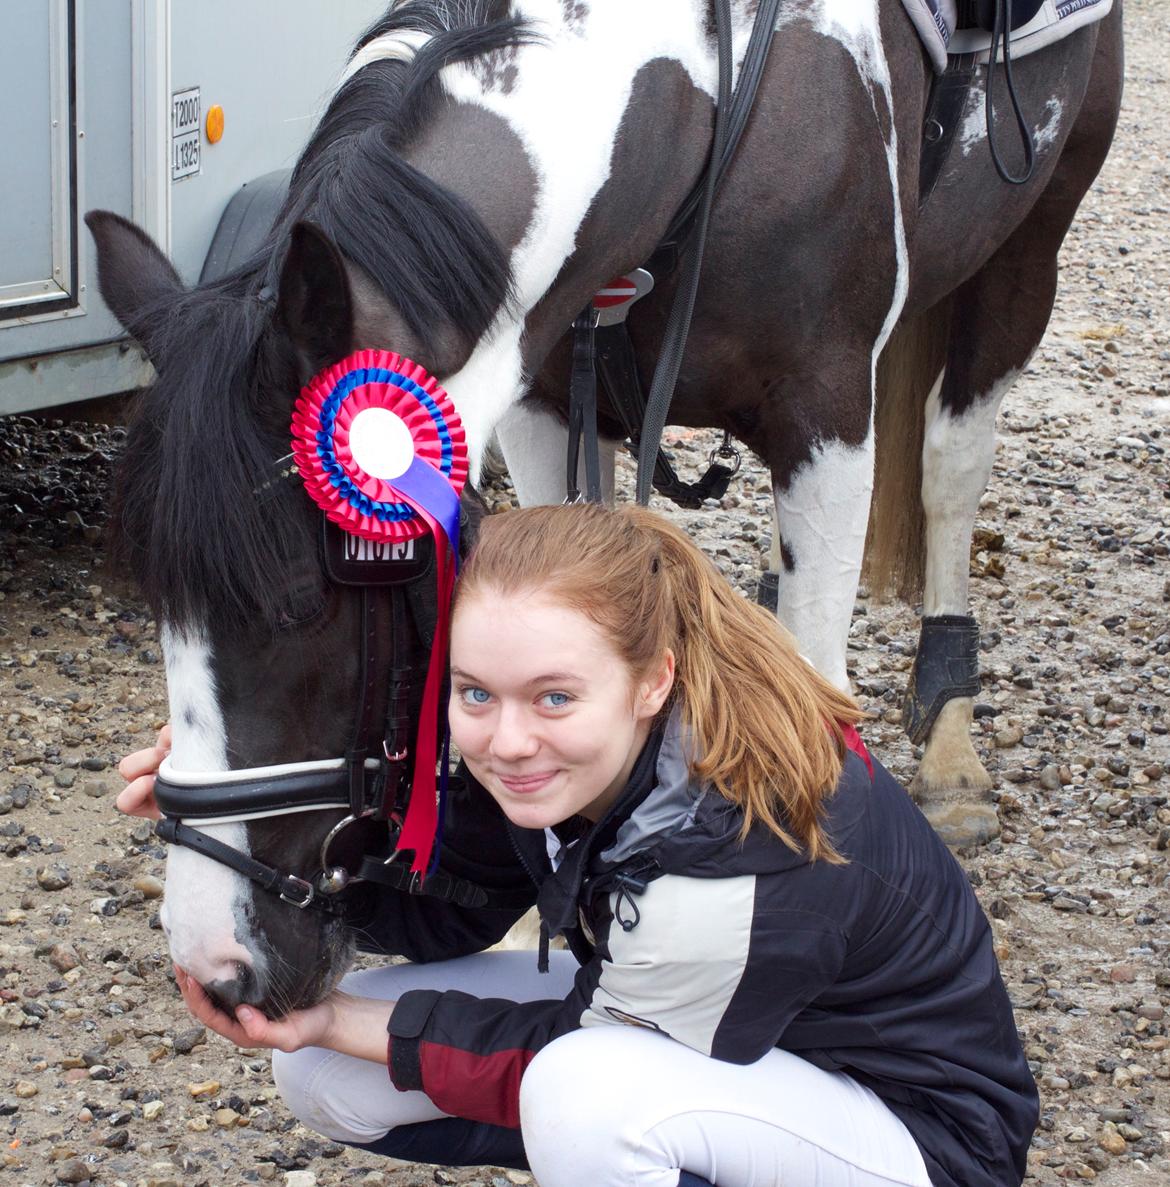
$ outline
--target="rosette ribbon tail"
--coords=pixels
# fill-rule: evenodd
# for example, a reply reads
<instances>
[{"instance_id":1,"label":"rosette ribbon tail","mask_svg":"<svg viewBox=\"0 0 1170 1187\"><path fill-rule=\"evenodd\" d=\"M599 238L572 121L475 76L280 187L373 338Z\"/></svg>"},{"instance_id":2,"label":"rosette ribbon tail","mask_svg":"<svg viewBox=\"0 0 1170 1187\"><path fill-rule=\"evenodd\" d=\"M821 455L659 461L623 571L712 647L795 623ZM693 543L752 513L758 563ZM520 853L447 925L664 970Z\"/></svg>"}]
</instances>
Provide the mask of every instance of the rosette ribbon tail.
<instances>
[{"instance_id":1,"label":"rosette ribbon tail","mask_svg":"<svg viewBox=\"0 0 1170 1187\"><path fill-rule=\"evenodd\" d=\"M457 566L460 509L459 496L447 478L417 455L403 474L392 481L395 489L425 522L434 537L438 612L434 640L426 677L417 736L410 796L397 846L401 850L414 850L411 871L424 878L430 871L440 823L440 803L445 799L447 772L446 710L440 699L446 670L450 611ZM436 795L435 773L441 733L443 737L442 766Z\"/></svg>"}]
</instances>

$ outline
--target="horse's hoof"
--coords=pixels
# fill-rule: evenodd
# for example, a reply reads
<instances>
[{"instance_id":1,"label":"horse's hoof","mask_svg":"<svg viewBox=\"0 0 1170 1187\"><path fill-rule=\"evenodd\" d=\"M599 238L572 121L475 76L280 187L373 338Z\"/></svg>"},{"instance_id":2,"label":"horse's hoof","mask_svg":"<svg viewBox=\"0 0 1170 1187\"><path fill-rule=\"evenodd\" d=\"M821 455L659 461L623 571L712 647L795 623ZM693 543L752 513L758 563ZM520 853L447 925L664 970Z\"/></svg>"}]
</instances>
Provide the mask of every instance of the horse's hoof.
<instances>
[{"instance_id":1,"label":"horse's hoof","mask_svg":"<svg viewBox=\"0 0 1170 1187\"><path fill-rule=\"evenodd\" d=\"M919 807L940 838L944 843L953 848L959 848L983 845L994 839L1000 834L1001 828L995 805L983 799L936 799L918 803Z\"/></svg>"}]
</instances>

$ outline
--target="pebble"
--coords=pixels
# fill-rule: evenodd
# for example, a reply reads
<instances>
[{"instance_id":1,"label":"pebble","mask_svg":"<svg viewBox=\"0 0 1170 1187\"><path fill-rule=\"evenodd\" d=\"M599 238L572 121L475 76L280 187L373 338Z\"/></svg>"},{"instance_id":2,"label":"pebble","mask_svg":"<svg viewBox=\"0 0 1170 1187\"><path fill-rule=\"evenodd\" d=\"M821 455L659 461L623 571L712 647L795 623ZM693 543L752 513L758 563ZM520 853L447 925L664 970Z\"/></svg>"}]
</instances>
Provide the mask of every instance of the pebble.
<instances>
[{"instance_id":1,"label":"pebble","mask_svg":"<svg viewBox=\"0 0 1170 1187\"><path fill-rule=\"evenodd\" d=\"M165 1103L161 1100L153 1100L145 1103L142 1107L143 1118L148 1121L154 1121L160 1118L165 1112Z\"/></svg>"},{"instance_id":2,"label":"pebble","mask_svg":"<svg viewBox=\"0 0 1170 1187\"><path fill-rule=\"evenodd\" d=\"M70 942L56 943L48 950L47 957L48 961L58 972L65 973L76 968L81 962L81 958L76 948Z\"/></svg>"},{"instance_id":3,"label":"pebble","mask_svg":"<svg viewBox=\"0 0 1170 1187\"><path fill-rule=\"evenodd\" d=\"M14 1095L20 1099L29 1099L39 1094L39 1087L34 1083L27 1080L17 1080L13 1088Z\"/></svg>"},{"instance_id":4,"label":"pebble","mask_svg":"<svg viewBox=\"0 0 1170 1187\"><path fill-rule=\"evenodd\" d=\"M82 1160L75 1158L64 1162L57 1166L54 1171L57 1181L68 1184L81 1184L95 1176L95 1170Z\"/></svg>"},{"instance_id":5,"label":"pebble","mask_svg":"<svg viewBox=\"0 0 1170 1187\"><path fill-rule=\"evenodd\" d=\"M306 1170L294 1170L286 1173L284 1177L284 1187L316 1187L318 1181L316 1176L313 1172Z\"/></svg>"},{"instance_id":6,"label":"pebble","mask_svg":"<svg viewBox=\"0 0 1170 1187\"><path fill-rule=\"evenodd\" d=\"M1098 1145L1110 1154L1117 1155L1125 1153L1127 1149L1127 1144L1125 1140L1121 1135L1114 1131L1103 1133L1098 1139Z\"/></svg>"},{"instance_id":7,"label":"pebble","mask_svg":"<svg viewBox=\"0 0 1170 1187\"><path fill-rule=\"evenodd\" d=\"M41 889L48 891L58 891L69 887L72 883L72 878L67 867L62 864L39 867L36 873L37 882Z\"/></svg>"},{"instance_id":8,"label":"pebble","mask_svg":"<svg viewBox=\"0 0 1170 1187\"><path fill-rule=\"evenodd\" d=\"M173 1039L173 1049L176 1054L188 1054L198 1045L205 1042L207 1032L204 1026L200 1025L176 1032Z\"/></svg>"},{"instance_id":9,"label":"pebble","mask_svg":"<svg viewBox=\"0 0 1170 1187\"><path fill-rule=\"evenodd\" d=\"M213 1096L221 1091L221 1083L215 1079L201 1082L188 1084L188 1092L194 1098Z\"/></svg>"},{"instance_id":10,"label":"pebble","mask_svg":"<svg viewBox=\"0 0 1170 1187\"><path fill-rule=\"evenodd\" d=\"M132 886L141 892L146 900L153 900L162 897L164 890L164 884L160 879L148 874L143 874L134 878Z\"/></svg>"}]
</instances>

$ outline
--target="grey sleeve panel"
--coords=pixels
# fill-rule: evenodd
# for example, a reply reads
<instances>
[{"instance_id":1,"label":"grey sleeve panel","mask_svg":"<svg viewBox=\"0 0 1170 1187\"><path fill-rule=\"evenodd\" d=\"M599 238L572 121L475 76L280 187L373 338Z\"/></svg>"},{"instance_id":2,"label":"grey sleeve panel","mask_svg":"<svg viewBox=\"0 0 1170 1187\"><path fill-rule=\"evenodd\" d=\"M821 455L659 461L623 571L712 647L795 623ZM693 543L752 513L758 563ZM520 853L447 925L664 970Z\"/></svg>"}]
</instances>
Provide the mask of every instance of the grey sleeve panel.
<instances>
[{"instance_id":1,"label":"grey sleeve panel","mask_svg":"<svg viewBox=\"0 0 1170 1187\"><path fill-rule=\"evenodd\" d=\"M633 929L626 933L615 920L610 927L608 939L609 957L602 962L600 980L580 1020L581 1027L618 1024L642 1026L659 1031L706 1055L715 1054L716 1036L741 983L751 947L757 878L753 875L714 880L668 875L651 882L636 901L640 919Z\"/></svg>"}]
</instances>

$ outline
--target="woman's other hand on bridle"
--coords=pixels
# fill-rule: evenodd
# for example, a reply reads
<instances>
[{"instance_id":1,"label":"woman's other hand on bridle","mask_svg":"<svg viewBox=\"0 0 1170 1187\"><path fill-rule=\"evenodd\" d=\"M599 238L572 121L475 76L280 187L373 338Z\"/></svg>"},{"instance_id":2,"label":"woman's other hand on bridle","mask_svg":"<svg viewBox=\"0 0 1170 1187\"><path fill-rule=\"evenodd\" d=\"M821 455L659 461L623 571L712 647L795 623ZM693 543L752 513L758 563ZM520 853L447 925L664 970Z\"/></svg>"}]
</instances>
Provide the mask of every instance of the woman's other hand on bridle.
<instances>
[{"instance_id":1,"label":"woman's other hand on bridle","mask_svg":"<svg viewBox=\"0 0 1170 1187\"><path fill-rule=\"evenodd\" d=\"M118 795L115 802L117 809L126 814L156 820L162 818L154 797L155 777L161 763L171 749L172 731L169 722L160 729L155 745L135 752L122 759L117 769L128 784Z\"/></svg>"}]
</instances>

